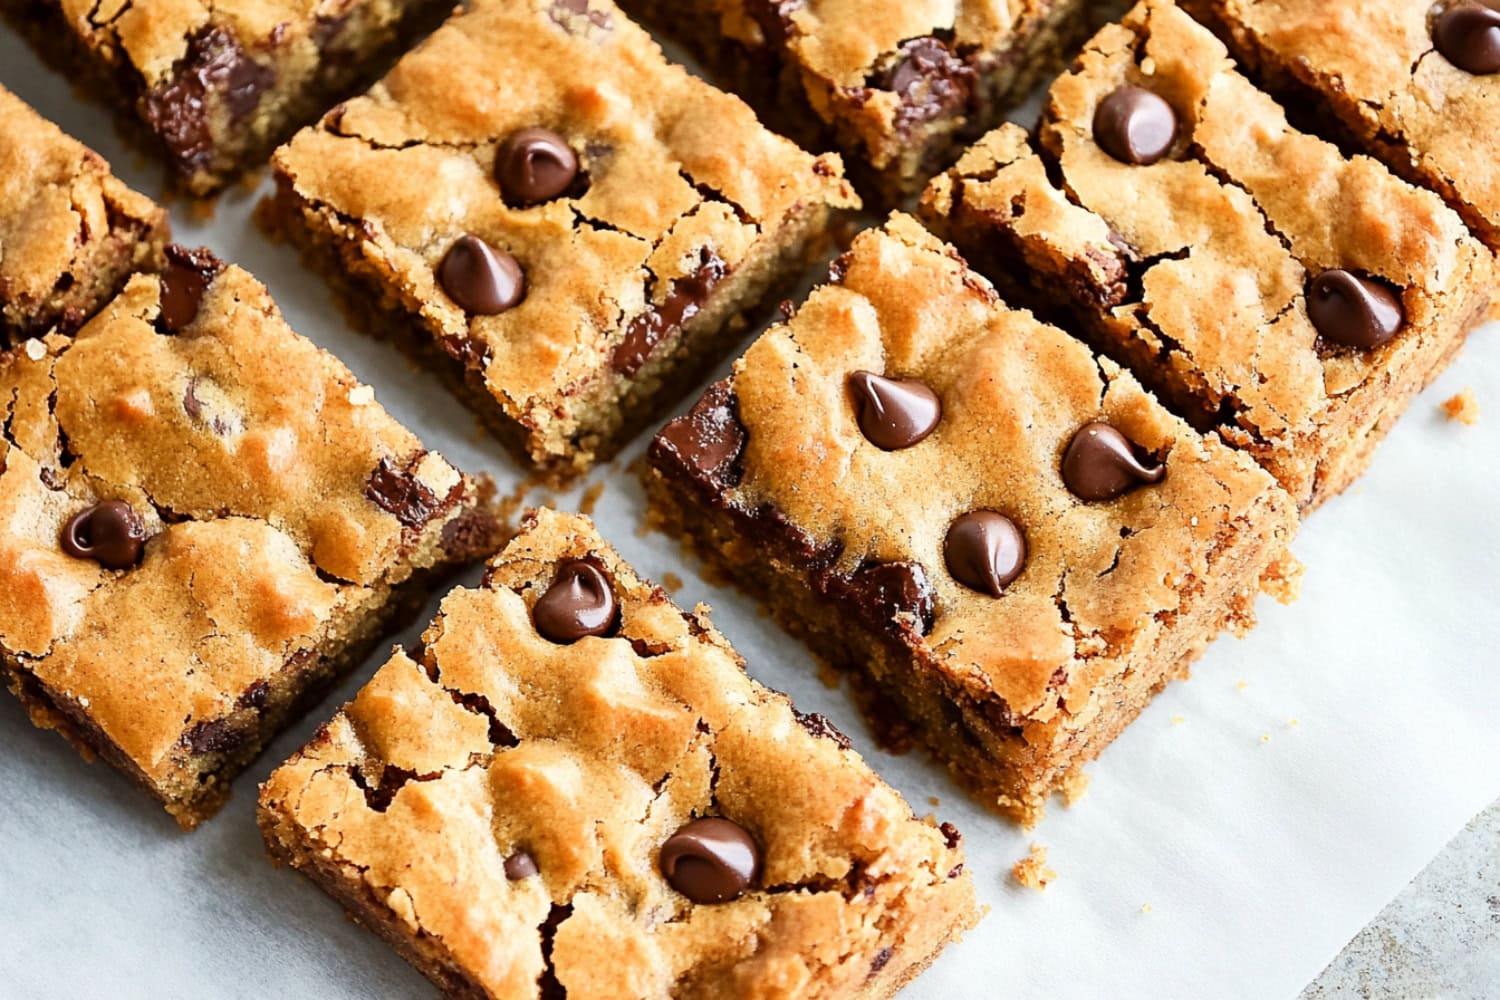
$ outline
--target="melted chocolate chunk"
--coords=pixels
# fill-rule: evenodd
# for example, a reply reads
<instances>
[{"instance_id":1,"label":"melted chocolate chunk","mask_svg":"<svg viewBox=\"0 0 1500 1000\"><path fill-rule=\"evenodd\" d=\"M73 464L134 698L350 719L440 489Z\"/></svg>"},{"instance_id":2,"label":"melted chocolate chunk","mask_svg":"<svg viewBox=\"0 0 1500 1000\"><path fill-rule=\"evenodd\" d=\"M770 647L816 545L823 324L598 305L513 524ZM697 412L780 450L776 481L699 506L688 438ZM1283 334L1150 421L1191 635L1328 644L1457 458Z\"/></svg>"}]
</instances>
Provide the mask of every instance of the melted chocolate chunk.
<instances>
[{"instance_id":1,"label":"melted chocolate chunk","mask_svg":"<svg viewBox=\"0 0 1500 1000\"><path fill-rule=\"evenodd\" d=\"M935 615L935 596L923 566L912 561L868 562L849 575L825 574L819 589L849 609L868 628L899 636L909 626L921 636L931 631ZM906 616L913 620L911 626L904 625L897 616Z\"/></svg>"},{"instance_id":2,"label":"melted chocolate chunk","mask_svg":"<svg viewBox=\"0 0 1500 1000\"><path fill-rule=\"evenodd\" d=\"M518 881L533 877L539 874L539 869L533 857L527 852L518 850L507 857L504 861L503 866L507 879L511 881Z\"/></svg>"},{"instance_id":3,"label":"melted chocolate chunk","mask_svg":"<svg viewBox=\"0 0 1500 1000\"><path fill-rule=\"evenodd\" d=\"M1106 97L1096 109L1093 121L1093 132L1096 143L1117 161L1134 165L1147 165L1157 162L1169 152L1175 139L1177 127L1177 117L1171 105L1157 94L1139 87L1122 86Z\"/></svg>"},{"instance_id":4,"label":"melted chocolate chunk","mask_svg":"<svg viewBox=\"0 0 1500 1000\"><path fill-rule=\"evenodd\" d=\"M1307 310L1313 325L1325 340L1346 347L1372 349L1390 341L1404 325L1404 311L1399 296L1381 281L1359 277L1342 269L1330 269L1314 279L1307 293Z\"/></svg>"},{"instance_id":5,"label":"melted chocolate chunk","mask_svg":"<svg viewBox=\"0 0 1500 1000\"><path fill-rule=\"evenodd\" d=\"M1160 483L1167 473L1164 464L1143 458L1141 449L1116 428L1102 421L1094 421L1087 424L1074 434L1064 455L1061 472L1066 486L1076 496L1086 501L1101 501L1115 499L1138 485Z\"/></svg>"},{"instance_id":6,"label":"melted chocolate chunk","mask_svg":"<svg viewBox=\"0 0 1500 1000\"><path fill-rule=\"evenodd\" d=\"M494 170L503 197L507 204L521 207L532 206L554 199L568 191L578 177L579 165L577 156L562 136L541 127L529 127L512 134L500 147L497 153Z\"/></svg>"},{"instance_id":7,"label":"melted chocolate chunk","mask_svg":"<svg viewBox=\"0 0 1500 1000\"><path fill-rule=\"evenodd\" d=\"M222 102L231 123L240 122L258 106L262 96L275 80L274 72L251 59L234 35L221 27L212 27L191 38L186 55L174 66L171 82L145 95L143 113L149 125L161 139L180 169L188 172L201 168L212 159L214 150L211 120L214 104Z\"/></svg>"},{"instance_id":8,"label":"melted chocolate chunk","mask_svg":"<svg viewBox=\"0 0 1500 1000\"><path fill-rule=\"evenodd\" d=\"M677 330L699 312L716 286L730 272L727 264L709 247L701 250L699 266L693 274L672 281L670 292L662 303L651 307L631 321L622 340L615 349L612 358L612 366L620 375L631 376L640 370L657 344L670 333Z\"/></svg>"},{"instance_id":9,"label":"melted chocolate chunk","mask_svg":"<svg viewBox=\"0 0 1500 1000\"><path fill-rule=\"evenodd\" d=\"M940 832L944 835L946 847L951 850L956 848L962 842L962 835L955 825L950 822L945 822L939 825Z\"/></svg>"},{"instance_id":10,"label":"melted chocolate chunk","mask_svg":"<svg viewBox=\"0 0 1500 1000\"><path fill-rule=\"evenodd\" d=\"M651 441L649 458L656 468L666 467L688 478L713 497L737 486L743 474L741 460L747 437L746 432L738 417L738 404L729 381L725 379L712 385L690 412L669 422Z\"/></svg>"},{"instance_id":11,"label":"melted chocolate chunk","mask_svg":"<svg viewBox=\"0 0 1500 1000\"><path fill-rule=\"evenodd\" d=\"M857 421L862 433L871 443L885 451L894 451L911 447L928 437L939 423L942 412L941 402L936 393L920 381L891 379L866 371L856 371L848 377L847 383L853 399Z\"/></svg>"},{"instance_id":12,"label":"melted chocolate chunk","mask_svg":"<svg viewBox=\"0 0 1500 1000\"><path fill-rule=\"evenodd\" d=\"M491 346L472 337L447 334L438 338L438 345L446 353L469 369L481 371L487 368L492 356Z\"/></svg>"},{"instance_id":13,"label":"melted chocolate chunk","mask_svg":"<svg viewBox=\"0 0 1500 1000\"><path fill-rule=\"evenodd\" d=\"M496 315L515 307L524 299L526 291L525 274L518 261L506 251L496 248L473 234L465 234L450 247L439 264L436 275L441 286L451 299L468 313L475 315Z\"/></svg>"},{"instance_id":14,"label":"melted chocolate chunk","mask_svg":"<svg viewBox=\"0 0 1500 1000\"><path fill-rule=\"evenodd\" d=\"M842 749L852 749L852 744L848 737L837 728L832 721L820 713L802 713L794 708L793 712L798 722L807 732L816 737L824 738L832 741Z\"/></svg>"},{"instance_id":15,"label":"melted chocolate chunk","mask_svg":"<svg viewBox=\"0 0 1500 1000\"><path fill-rule=\"evenodd\" d=\"M133 568L141 559L146 539L146 525L129 504L118 500L110 500L91 506L71 517L62 530L60 544L64 552L75 558L89 559L112 571Z\"/></svg>"},{"instance_id":16,"label":"melted chocolate chunk","mask_svg":"<svg viewBox=\"0 0 1500 1000\"><path fill-rule=\"evenodd\" d=\"M792 13L804 6L804 0L745 0L745 10L760 28L767 42L773 45L779 46L786 42L793 32L794 27L791 17Z\"/></svg>"},{"instance_id":17,"label":"melted chocolate chunk","mask_svg":"<svg viewBox=\"0 0 1500 1000\"><path fill-rule=\"evenodd\" d=\"M536 602L532 614L534 626L542 637L556 644L568 645L590 636L608 637L618 630L620 623L620 610L609 579L597 565L585 559L570 559L560 563L551 585Z\"/></svg>"},{"instance_id":18,"label":"melted chocolate chunk","mask_svg":"<svg viewBox=\"0 0 1500 1000\"><path fill-rule=\"evenodd\" d=\"M407 528L417 528L427 523L440 509L440 501L434 492L410 471L422 457L420 453L410 461L407 468L400 467L388 457L382 459L367 481L364 495L382 509L393 515Z\"/></svg>"},{"instance_id":19,"label":"melted chocolate chunk","mask_svg":"<svg viewBox=\"0 0 1500 1000\"><path fill-rule=\"evenodd\" d=\"M174 244L166 248L166 265L160 276L160 298L157 324L164 332L177 333L189 326L197 316L203 296L212 282L227 266L206 248L188 248Z\"/></svg>"},{"instance_id":20,"label":"melted chocolate chunk","mask_svg":"<svg viewBox=\"0 0 1500 1000\"><path fill-rule=\"evenodd\" d=\"M246 745L251 737L251 730L231 718L221 718L197 723L183 734L182 744L193 754L230 753Z\"/></svg>"},{"instance_id":21,"label":"melted chocolate chunk","mask_svg":"<svg viewBox=\"0 0 1500 1000\"><path fill-rule=\"evenodd\" d=\"M999 598L1006 587L1022 573L1027 559L1027 546L1021 530L1011 519L990 509L968 512L954 520L945 538L944 555L949 572L958 582L974 590Z\"/></svg>"},{"instance_id":22,"label":"melted chocolate chunk","mask_svg":"<svg viewBox=\"0 0 1500 1000\"><path fill-rule=\"evenodd\" d=\"M1488 75L1500 72L1500 10L1471 0L1460 0L1446 8L1433 23L1432 38L1439 53L1457 68L1473 75Z\"/></svg>"},{"instance_id":23,"label":"melted chocolate chunk","mask_svg":"<svg viewBox=\"0 0 1500 1000\"><path fill-rule=\"evenodd\" d=\"M949 115L967 106L974 92L975 72L959 58L941 38L929 36L909 40L901 46L898 57L875 85L896 94L902 100L895 117L896 128L904 134L920 124Z\"/></svg>"},{"instance_id":24,"label":"melted chocolate chunk","mask_svg":"<svg viewBox=\"0 0 1500 1000\"><path fill-rule=\"evenodd\" d=\"M663 875L672 887L696 903L709 904L726 902L737 898L758 879L761 867L761 851L754 839L744 828L726 819L714 817L693 820L683 826L662 845L658 860Z\"/></svg>"}]
</instances>

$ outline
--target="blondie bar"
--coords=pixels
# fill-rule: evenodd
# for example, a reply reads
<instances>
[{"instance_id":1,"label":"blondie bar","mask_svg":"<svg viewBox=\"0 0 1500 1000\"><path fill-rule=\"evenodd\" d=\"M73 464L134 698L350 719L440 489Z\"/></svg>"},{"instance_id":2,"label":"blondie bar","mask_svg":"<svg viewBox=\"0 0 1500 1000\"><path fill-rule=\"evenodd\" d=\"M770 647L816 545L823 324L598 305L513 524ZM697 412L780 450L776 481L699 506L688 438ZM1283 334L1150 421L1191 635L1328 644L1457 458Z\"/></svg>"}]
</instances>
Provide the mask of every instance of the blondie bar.
<instances>
[{"instance_id":1,"label":"blondie bar","mask_svg":"<svg viewBox=\"0 0 1500 1000\"><path fill-rule=\"evenodd\" d=\"M450 995L468 997L890 997L976 919L973 890L954 827L917 818L823 717L798 713L786 697L756 684L701 608L686 614L621 560L583 517L538 511L490 566L483 586L451 592L418 653L397 652L358 696L262 786L259 817L272 857L300 869Z\"/></svg>"},{"instance_id":2,"label":"blondie bar","mask_svg":"<svg viewBox=\"0 0 1500 1000\"><path fill-rule=\"evenodd\" d=\"M1500 4L1489 0L1447 0L1441 3L1415 3L1405 0L1185 0L1184 4L1226 39L1252 78L1284 99L1290 108L1317 108L1321 117L1335 119L1339 131L1398 172L1441 193L1491 249L1500 249L1500 179L1493 167L1500 150L1500 14Z\"/></svg>"},{"instance_id":3,"label":"blondie bar","mask_svg":"<svg viewBox=\"0 0 1500 1000\"><path fill-rule=\"evenodd\" d=\"M747 98L771 126L813 148L833 143L847 156L852 173L871 196L892 206L917 193L927 178L953 161L963 146L994 125L1040 81L1061 68L1090 31L1089 13L1084 0L1029 0L1008 4L974 0L661 0L621 0L625 7L684 43L734 90Z\"/></svg>"},{"instance_id":4,"label":"blondie bar","mask_svg":"<svg viewBox=\"0 0 1500 1000\"><path fill-rule=\"evenodd\" d=\"M500 539L484 486L460 474L391 419L341 364L287 328L262 285L204 252L170 247L162 276L138 276L72 339L56 335L27 341L0 359L0 671L39 727L57 729L86 755L100 755L151 794L187 829L213 813L227 796L231 779L292 716L366 653L393 621L414 615L443 571L492 552Z\"/></svg>"},{"instance_id":5,"label":"blondie bar","mask_svg":"<svg viewBox=\"0 0 1500 1000\"><path fill-rule=\"evenodd\" d=\"M377 333L384 332L443 374L507 445L553 480L566 480L609 456L726 354L772 291L796 278L821 244L831 208L856 204L836 157L807 155L759 125L747 107L667 62L655 42L605 0L477 0L400 62L383 82L298 135L274 157L278 192L264 216L308 250Z\"/></svg>"},{"instance_id":6,"label":"blondie bar","mask_svg":"<svg viewBox=\"0 0 1500 1000\"><path fill-rule=\"evenodd\" d=\"M1307 511L1340 492L1363 471L1374 448L1417 391L1441 371L1494 299L1492 257L1438 196L1408 184L1371 158L1351 155L1288 124L1282 109L1235 70L1222 43L1169 0L1147 0L1089 42L1073 69L1052 86L1036 150L1013 125L986 138L923 196L926 220L1020 301L1055 308L1200 428L1212 428L1263 463Z\"/></svg>"},{"instance_id":7,"label":"blondie bar","mask_svg":"<svg viewBox=\"0 0 1500 1000\"><path fill-rule=\"evenodd\" d=\"M70 333L114 296L134 270L159 268L169 225L164 210L117 179L101 156L65 134L9 91L0 86L0 243L0 348L52 331Z\"/></svg>"},{"instance_id":8,"label":"blondie bar","mask_svg":"<svg viewBox=\"0 0 1500 1000\"><path fill-rule=\"evenodd\" d=\"M666 425L650 446L648 484L656 523L687 538L832 663L852 671L877 734L908 726L980 799L1026 822L1038 817L1048 795L1094 757L1225 627L1241 633L1253 623L1253 601L1263 588L1289 599L1297 569L1286 548L1296 529L1295 504L1254 462L1169 414L1128 375L1072 337L1000 302L992 286L908 216L896 215L880 230L866 231L790 321L767 332L690 413Z\"/></svg>"},{"instance_id":9,"label":"blondie bar","mask_svg":"<svg viewBox=\"0 0 1500 1000\"><path fill-rule=\"evenodd\" d=\"M260 166L278 143L347 94L374 80L417 35L435 26L452 7L449 0L65 0L0 0L0 8L55 67L119 108L131 130L164 155L178 184L194 195L212 194L250 167Z\"/></svg>"}]
</instances>

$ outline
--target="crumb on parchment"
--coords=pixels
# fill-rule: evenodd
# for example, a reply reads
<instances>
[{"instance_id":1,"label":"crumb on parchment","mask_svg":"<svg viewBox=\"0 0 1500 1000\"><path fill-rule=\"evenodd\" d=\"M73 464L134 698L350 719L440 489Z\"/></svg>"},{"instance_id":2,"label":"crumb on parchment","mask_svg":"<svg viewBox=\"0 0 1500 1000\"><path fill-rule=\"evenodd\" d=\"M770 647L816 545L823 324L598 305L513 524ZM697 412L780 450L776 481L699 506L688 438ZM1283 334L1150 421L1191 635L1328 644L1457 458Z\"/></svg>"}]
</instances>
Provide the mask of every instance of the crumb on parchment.
<instances>
[{"instance_id":1,"label":"crumb on parchment","mask_svg":"<svg viewBox=\"0 0 1500 1000\"><path fill-rule=\"evenodd\" d=\"M684 582L681 577L675 573L668 571L663 574L662 579L662 586L670 593L674 593L682 587Z\"/></svg>"},{"instance_id":2,"label":"crumb on parchment","mask_svg":"<svg viewBox=\"0 0 1500 1000\"><path fill-rule=\"evenodd\" d=\"M1448 419L1468 426L1472 426L1478 423L1480 411L1478 403L1471 387L1465 387L1462 391L1443 402L1441 408Z\"/></svg>"},{"instance_id":3,"label":"crumb on parchment","mask_svg":"<svg viewBox=\"0 0 1500 1000\"><path fill-rule=\"evenodd\" d=\"M601 480L589 486L582 495L579 502L579 512L587 516L592 516L605 489L606 483Z\"/></svg>"},{"instance_id":4,"label":"crumb on parchment","mask_svg":"<svg viewBox=\"0 0 1500 1000\"><path fill-rule=\"evenodd\" d=\"M1089 787L1091 779L1089 775L1083 772L1081 768L1074 768L1065 775L1059 786L1066 807L1070 808L1084 797Z\"/></svg>"},{"instance_id":5,"label":"crumb on parchment","mask_svg":"<svg viewBox=\"0 0 1500 1000\"><path fill-rule=\"evenodd\" d=\"M1057 873L1046 865L1048 850L1044 845L1034 843L1030 845L1028 857L1016 862L1012 869L1013 876L1017 882L1026 887L1040 891L1045 889L1057 877Z\"/></svg>"}]
</instances>

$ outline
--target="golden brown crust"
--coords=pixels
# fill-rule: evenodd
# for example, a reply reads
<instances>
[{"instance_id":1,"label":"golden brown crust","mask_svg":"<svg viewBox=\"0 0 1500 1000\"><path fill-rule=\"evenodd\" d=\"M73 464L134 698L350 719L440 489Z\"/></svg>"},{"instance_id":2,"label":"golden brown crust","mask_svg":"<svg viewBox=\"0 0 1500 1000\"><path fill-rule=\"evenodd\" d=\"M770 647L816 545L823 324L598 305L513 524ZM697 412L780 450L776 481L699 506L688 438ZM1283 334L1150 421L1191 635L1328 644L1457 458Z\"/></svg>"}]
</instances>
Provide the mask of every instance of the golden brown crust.
<instances>
[{"instance_id":1,"label":"golden brown crust","mask_svg":"<svg viewBox=\"0 0 1500 1000\"><path fill-rule=\"evenodd\" d=\"M136 269L157 267L168 229L165 210L116 179L103 158L63 133L9 91L0 86L0 209L0 348L49 331L55 325L71 331L103 305Z\"/></svg>"},{"instance_id":2,"label":"golden brown crust","mask_svg":"<svg viewBox=\"0 0 1500 1000\"><path fill-rule=\"evenodd\" d=\"M258 750L260 709L297 699L295 679L372 637L396 588L416 575L477 555L496 534L480 485L463 476L392 420L340 363L288 329L262 285L232 266L212 280L192 323L175 336L157 327L161 282L141 275L75 337L34 340L0 358L5 437L0 442L0 652L13 678L62 714L86 720L85 729L190 823L200 818L190 804L211 789L198 787L197 773ZM139 566L118 571L67 553L59 541L68 519L106 499L125 501L143 521L148 539Z\"/></svg>"},{"instance_id":3,"label":"golden brown crust","mask_svg":"<svg viewBox=\"0 0 1500 1000\"><path fill-rule=\"evenodd\" d=\"M259 817L274 854L306 870L400 943L402 952L447 989L492 997L535 996L540 981L579 996L680 997L883 996L975 920L972 888L954 837L921 819L851 751L801 722L786 698L755 683L701 609L685 615L660 590L639 579L579 516L537 511L526 517L521 534L492 563L483 588L450 593L417 661L399 652L316 738L263 785ZM749 830L764 851L761 882L732 903L695 905L667 885L655 862L662 842L686 820L709 813L729 817ZM621 608L619 636L557 646L537 634L530 610L564 559L587 558L604 571ZM533 857L541 876L509 881L503 863L517 849Z\"/></svg>"}]
</instances>

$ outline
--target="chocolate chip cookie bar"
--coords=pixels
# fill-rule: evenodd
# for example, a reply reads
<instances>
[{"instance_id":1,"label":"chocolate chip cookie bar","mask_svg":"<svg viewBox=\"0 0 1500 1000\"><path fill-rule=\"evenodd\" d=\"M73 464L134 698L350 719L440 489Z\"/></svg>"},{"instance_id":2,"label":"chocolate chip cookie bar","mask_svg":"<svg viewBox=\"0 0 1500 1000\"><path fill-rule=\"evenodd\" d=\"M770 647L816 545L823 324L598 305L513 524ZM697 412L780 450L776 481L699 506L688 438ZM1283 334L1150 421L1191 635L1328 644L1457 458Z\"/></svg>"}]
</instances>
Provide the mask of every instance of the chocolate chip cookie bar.
<instances>
[{"instance_id":1,"label":"chocolate chip cookie bar","mask_svg":"<svg viewBox=\"0 0 1500 1000\"><path fill-rule=\"evenodd\" d=\"M961 0L627 0L621 1L628 10L685 42L710 69L751 102L771 126L815 149L832 142L848 157L854 176L871 196L892 206L918 193L927 178L953 161L962 147L993 126L1041 80L1060 69L1090 31L1088 5L1080 0L1025 0L1010 4Z\"/></svg>"},{"instance_id":2,"label":"chocolate chip cookie bar","mask_svg":"<svg viewBox=\"0 0 1500 1000\"><path fill-rule=\"evenodd\" d=\"M300 869L452 997L890 997L976 920L973 890L954 827L922 819L864 763L826 718L798 713L787 698L756 683L701 607L687 614L633 572L582 517L542 510L526 516L520 533L490 565L482 587L450 592L419 653L397 652L358 696L262 786L258 819L273 859Z\"/></svg>"},{"instance_id":3,"label":"chocolate chip cookie bar","mask_svg":"<svg viewBox=\"0 0 1500 1000\"><path fill-rule=\"evenodd\" d=\"M52 331L70 333L114 296L132 271L159 267L169 224L162 208L117 180L102 157L62 132L9 91L0 86L0 243L0 348Z\"/></svg>"},{"instance_id":4,"label":"chocolate chip cookie bar","mask_svg":"<svg viewBox=\"0 0 1500 1000\"><path fill-rule=\"evenodd\" d=\"M278 143L347 94L375 79L415 36L436 25L452 6L449 0L155 0L0 0L0 9L55 67L120 109L129 130L165 156L177 184L193 195L211 195L249 168L261 165Z\"/></svg>"},{"instance_id":5,"label":"chocolate chip cookie bar","mask_svg":"<svg viewBox=\"0 0 1500 1000\"><path fill-rule=\"evenodd\" d=\"M1281 97L1288 107L1318 109L1321 119L1335 121L1339 132L1404 176L1438 191L1491 249L1500 249L1500 177L1493 168L1500 142L1500 3L1493 0L1446 0L1440 3L1415 3L1405 0L1193 0L1183 3L1224 38L1255 80Z\"/></svg>"},{"instance_id":6,"label":"chocolate chip cookie bar","mask_svg":"<svg viewBox=\"0 0 1500 1000\"><path fill-rule=\"evenodd\" d=\"M1342 491L1362 472L1379 441L1419 390L1442 370L1489 308L1493 297L1492 257L1438 196L1407 183L1367 156L1353 156L1292 126L1278 105L1234 69L1223 44L1169 0L1149 0L1092 39L1071 71L1053 84L1035 150L1013 126L989 136L926 192L923 212L930 223L1019 301L1056 308L1190 420L1252 454L1307 511Z\"/></svg>"},{"instance_id":7,"label":"chocolate chip cookie bar","mask_svg":"<svg viewBox=\"0 0 1500 1000\"><path fill-rule=\"evenodd\" d=\"M865 231L791 320L766 332L688 414L669 423L650 444L648 486L657 525L686 536L704 557L758 597L823 658L850 672L876 735L897 744L915 735L981 800L1027 823L1039 817L1048 796L1091 760L1223 629L1248 630L1259 591L1290 599L1297 569L1286 548L1296 529L1295 504L1256 463L1167 413L1130 375L1062 332L1000 302L992 286L908 216L896 215L880 230Z\"/></svg>"},{"instance_id":8,"label":"chocolate chip cookie bar","mask_svg":"<svg viewBox=\"0 0 1500 1000\"><path fill-rule=\"evenodd\" d=\"M183 827L192 828L222 805L232 779L285 723L363 656L394 621L413 616L444 571L493 552L500 538L484 485L462 475L392 420L340 363L288 329L263 287L239 268L224 265L206 251L169 247L162 276L139 275L74 337L33 338L0 358L0 671L39 727L56 729L89 757L100 755L161 802Z\"/></svg>"},{"instance_id":9,"label":"chocolate chip cookie bar","mask_svg":"<svg viewBox=\"0 0 1500 1000\"><path fill-rule=\"evenodd\" d=\"M727 353L772 291L796 278L821 245L831 209L856 204L836 156L812 157L761 127L747 107L667 62L655 42L605 0L478 0L405 57L383 82L298 135L274 157L278 193L262 215L305 247L375 331L386 333L447 378L506 444L550 479L565 480L610 455Z\"/></svg>"}]
</instances>

